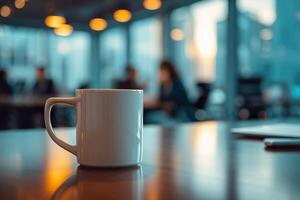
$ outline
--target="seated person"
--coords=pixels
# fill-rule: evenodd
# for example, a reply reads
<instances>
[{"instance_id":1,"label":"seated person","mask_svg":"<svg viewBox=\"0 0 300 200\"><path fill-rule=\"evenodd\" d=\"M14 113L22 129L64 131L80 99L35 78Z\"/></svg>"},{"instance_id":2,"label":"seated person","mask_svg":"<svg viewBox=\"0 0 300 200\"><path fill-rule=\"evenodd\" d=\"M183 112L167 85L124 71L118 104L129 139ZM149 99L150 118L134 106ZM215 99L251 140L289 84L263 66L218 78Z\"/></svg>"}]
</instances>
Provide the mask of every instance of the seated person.
<instances>
[{"instance_id":1,"label":"seated person","mask_svg":"<svg viewBox=\"0 0 300 200\"><path fill-rule=\"evenodd\" d=\"M32 93L37 96L44 96L55 95L56 91L55 90L54 84L52 80L46 78L45 69L44 67L39 67L36 72L37 78L37 79L32 89Z\"/></svg>"},{"instance_id":2,"label":"seated person","mask_svg":"<svg viewBox=\"0 0 300 200\"><path fill-rule=\"evenodd\" d=\"M7 75L5 70L1 69L0 72L0 98L3 98L3 96L8 96L12 95L13 91L11 86L8 82L7 79ZM7 104L0 104L0 130L9 128L9 124L11 111L6 105Z\"/></svg>"},{"instance_id":3,"label":"seated person","mask_svg":"<svg viewBox=\"0 0 300 200\"><path fill-rule=\"evenodd\" d=\"M117 81L116 86L116 88L121 89L143 89L146 87L138 84L136 79L137 77L137 72L135 68L131 66L127 66L126 69L126 78L123 80L121 80Z\"/></svg>"},{"instance_id":4,"label":"seated person","mask_svg":"<svg viewBox=\"0 0 300 200\"><path fill-rule=\"evenodd\" d=\"M53 81L50 79L46 78L46 74L45 69L44 67L39 67L38 69L37 67L36 73L37 79L32 89L32 94L37 97L40 98L40 97L43 98L50 96L52 96L56 94L56 92ZM34 127L44 127L43 115L44 113L44 107L35 109L35 112L31 118L33 118L35 119L33 123L32 121ZM57 117L55 117L53 122L54 126L57 124ZM55 116L57 115L56 109L54 109L52 115ZM32 112L28 112L28 116L30 114L32 114ZM31 122L27 122L28 125Z\"/></svg>"},{"instance_id":5,"label":"seated person","mask_svg":"<svg viewBox=\"0 0 300 200\"><path fill-rule=\"evenodd\" d=\"M13 91L12 93L12 88L10 84L8 83L7 78L7 74L5 70L1 69L0 72L0 95L12 95Z\"/></svg>"},{"instance_id":6,"label":"seated person","mask_svg":"<svg viewBox=\"0 0 300 200\"><path fill-rule=\"evenodd\" d=\"M174 66L171 62L167 61L162 61L160 65L159 77L160 85L160 91L159 95L160 107L170 115L170 116L175 117L178 113L180 109L182 110L189 105L189 102L186 91L182 83Z\"/></svg>"}]
</instances>

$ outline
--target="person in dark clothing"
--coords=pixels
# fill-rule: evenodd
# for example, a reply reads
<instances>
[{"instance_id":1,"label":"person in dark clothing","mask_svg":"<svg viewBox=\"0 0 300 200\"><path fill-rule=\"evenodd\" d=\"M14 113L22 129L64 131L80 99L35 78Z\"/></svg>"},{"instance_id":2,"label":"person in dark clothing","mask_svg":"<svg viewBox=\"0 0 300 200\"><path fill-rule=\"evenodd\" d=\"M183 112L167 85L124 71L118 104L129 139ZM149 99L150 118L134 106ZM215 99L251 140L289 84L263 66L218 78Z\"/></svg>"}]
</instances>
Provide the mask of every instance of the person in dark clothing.
<instances>
[{"instance_id":1,"label":"person in dark clothing","mask_svg":"<svg viewBox=\"0 0 300 200\"><path fill-rule=\"evenodd\" d=\"M47 97L56 95L56 91L55 89L54 82L46 77L46 73L45 69L42 65L41 67L37 68L36 73L37 79L32 89L32 94L37 97L43 99ZM33 127L44 127L43 114L44 116L44 108L38 108L34 109L33 117L35 120L33 123ZM54 127L57 123L57 111L54 107L53 113L52 111L52 116L55 116L53 120ZM32 114L32 110L26 114L28 115ZM32 123L33 122L26 122L26 124L32 124Z\"/></svg>"},{"instance_id":2,"label":"person in dark clothing","mask_svg":"<svg viewBox=\"0 0 300 200\"><path fill-rule=\"evenodd\" d=\"M35 83L32 89L32 93L37 96L44 96L55 95L56 92L55 89L53 81L51 79L47 79L45 73L45 68L43 67L39 67L36 72L37 77L37 81Z\"/></svg>"},{"instance_id":3,"label":"person in dark clothing","mask_svg":"<svg viewBox=\"0 0 300 200\"><path fill-rule=\"evenodd\" d=\"M136 69L132 66L127 66L126 69L126 78L123 80L117 81L116 88L121 89L143 89L146 87L138 84L136 79L137 77L137 73Z\"/></svg>"},{"instance_id":4,"label":"person in dark clothing","mask_svg":"<svg viewBox=\"0 0 300 200\"><path fill-rule=\"evenodd\" d=\"M160 85L160 97L159 95L160 104L161 108L167 112L170 116L175 117L178 113L178 111L183 109L190 104L189 103L189 102L186 91L175 68L175 67L171 62L167 61L162 61L160 65L159 77Z\"/></svg>"},{"instance_id":5,"label":"person in dark clothing","mask_svg":"<svg viewBox=\"0 0 300 200\"><path fill-rule=\"evenodd\" d=\"M7 79L7 74L5 70L1 69L0 72L0 98L4 98L11 96L13 92L12 88L8 82ZM7 129L9 128L9 123L11 115L10 108L4 103L5 104L0 103L0 130Z\"/></svg>"},{"instance_id":6,"label":"person in dark clothing","mask_svg":"<svg viewBox=\"0 0 300 200\"><path fill-rule=\"evenodd\" d=\"M7 74L5 70L1 69L0 72L0 95L12 95L13 91L12 92L12 87L10 85L7 80Z\"/></svg>"}]
</instances>

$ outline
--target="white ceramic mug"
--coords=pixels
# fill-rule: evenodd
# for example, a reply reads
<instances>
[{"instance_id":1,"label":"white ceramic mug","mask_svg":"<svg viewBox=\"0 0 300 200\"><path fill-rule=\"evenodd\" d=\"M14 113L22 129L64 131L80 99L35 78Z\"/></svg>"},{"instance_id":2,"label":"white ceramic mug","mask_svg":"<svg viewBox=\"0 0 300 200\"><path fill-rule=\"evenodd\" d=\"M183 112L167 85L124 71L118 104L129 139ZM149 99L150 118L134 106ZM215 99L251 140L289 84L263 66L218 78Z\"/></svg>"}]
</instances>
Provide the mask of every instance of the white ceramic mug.
<instances>
[{"instance_id":1,"label":"white ceramic mug","mask_svg":"<svg viewBox=\"0 0 300 200\"><path fill-rule=\"evenodd\" d=\"M116 167L138 165L142 159L143 137L142 139L143 129L143 90L95 89L80 89L76 91L76 97L63 98L59 97L54 97L50 98L46 101L44 117L45 117L45 124L49 135L53 140L57 144L66 150L77 156L77 160L79 164L87 166L104 167ZM77 115L76 130L76 145L71 145L66 143L55 136L51 123L50 117L51 109L54 104L62 104L76 106Z\"/></svg>"}]
</instances>

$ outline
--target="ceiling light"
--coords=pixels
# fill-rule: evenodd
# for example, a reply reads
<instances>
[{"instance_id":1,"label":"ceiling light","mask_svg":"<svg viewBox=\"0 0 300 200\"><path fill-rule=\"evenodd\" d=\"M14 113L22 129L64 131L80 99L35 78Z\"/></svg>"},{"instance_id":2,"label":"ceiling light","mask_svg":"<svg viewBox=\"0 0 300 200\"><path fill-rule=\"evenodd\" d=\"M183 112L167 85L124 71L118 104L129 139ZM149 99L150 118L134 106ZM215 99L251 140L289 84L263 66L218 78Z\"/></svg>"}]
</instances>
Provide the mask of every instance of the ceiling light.
<instances>
[{"instance_id":1,"label":"ceiling light","mask_svg":"<svg viewBox=\"0 0 300 200\"><path fill-rule=\"evenodd\" d=\"M66 23L66 19L62 16L54 15L50 15L45 18L45 23L48 27L52 28L56 28Z\"/></svg>"},{"instance_id":2,"label":"ceiling light","mask_svg":"<svg viewBox=\"0 0 300 200\"><path fill-rule=\"evenodd\" d=\"M70 36L68 35L72 34L73 30L73 27L71 25L67 24L63 24L57 28L54 29L54 33L59 36Z\"/></svg>"},{"instance_id":3,"label":"ceiling light","mask_svg":"<svg viewBox=\"0 0 300 200\"><path fill-rule=\"evenodd\" d=\"M23 8L25 5L25 0L15 0L15 7L19 9Z\"/></svg>"},{"instance_id":4,"label":"ceiling light","mask_svg":"<svg viewBox=\"0 0 300 200\"><path fill-rule=\"evenodd\" d=\"M2 6L0 10L0 15L3 17L8 17L11 13L11 8L10 7L5 5L6 6Z\"/></svg>"},{"instance_id":5,"label":"ceiling light","mask_svg":"<svg viewBox=\"0 0 300 200\"><path fill-rule=\"evenodd\" d=\"M105 19L101 18L95 18L91 20L90 19L89 25L91 29L96 31L100 31L104 30L107 26L107 23Z\"/></svg>"},{"instance_id":6,"label":"ceiling light","mask_svg":"<svg viewBox=\"0 0 300 200\"><path fill-rule=\"evenodd\" d=\"M116 10L113 15L114 15L114 19L118 22L126 22L130 21L130 20L132 16L131 12L129 10L125 9L118 9L120 10Z\"/></svg>"},{"instance_id":7,"label":"ceiling light","mask_svg":"<svg viewBox=\"0 0 300 200\"><path fill-rule=\"evenodd\" d=\"M156 10L160 8L161 6L161 1L159 0L144 0L143 3L144 8L148 10Z\"/></svg>"}]
</instances>

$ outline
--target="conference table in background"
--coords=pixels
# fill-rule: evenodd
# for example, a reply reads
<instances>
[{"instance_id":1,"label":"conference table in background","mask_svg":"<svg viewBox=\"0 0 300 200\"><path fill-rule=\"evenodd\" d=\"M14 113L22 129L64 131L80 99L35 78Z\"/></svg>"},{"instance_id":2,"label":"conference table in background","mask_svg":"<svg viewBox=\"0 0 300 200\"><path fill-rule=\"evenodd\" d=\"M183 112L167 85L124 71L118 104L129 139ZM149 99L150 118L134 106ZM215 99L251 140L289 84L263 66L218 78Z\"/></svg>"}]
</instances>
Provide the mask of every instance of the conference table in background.
<instances>
[{"instance_id":1,"label":"conference table in background","mask_svg":"<svg viewBox=\"0 0 300 200\"><path fill-rule=\"evenodd\" d=\"M272 151L265 150L261 139L255 138L245 138L232 135L229 130L234 124L227 122L209 121L205 122L166 127L150 125L144 127L144 142L143 161L139 167L109 169L87 168L79 166L76 161L76 157L54 144L44 129L0 131L0 199L6 200L23 199L90 199L182 199L187 200L196 199L300 199L300 149L280 149ZM57 136L71 143L75 144L75 130L71 128L60 128L56 130Z\"/></svg>"},{"instance_id":2,"label":"conference table in background","mask_svg":"<svg viewBox=\"0 0 300 200\"><path fill-rule=\"evenodd\" d=\"M39 128L44 127L43 114L44 107L46 100L51 96L27 96L22 95L18 96L0 96L0 129L9 129L13 128L18 129L22 129ZM53 116L55 116L52 120L55 127L67 126L71 126L75 124L75 117L74 110L69 109L65 106L54 106ZM150 112L155 111L159 109L156 99L151 97L145 96L144 99L144 112L146 116ZM60 96L70 96L66 94Z\"/></svg>"},{"instance_id":3,"label":"conference table in background","mask_svg":"<svg viewBox=\"0 0 300 200\"><path fill-rule=\"evenodd\" d=\"M0 105L3 106L10 107L18 109L19 108L28 108L32 109L37 108L43 108L47 99L51 97L52 96L24 96L20 95L22 96L0 96ZM157 109L157 107L158 107L156 98L148 96L145 96L144 99L144 108L147 109ZM67 97L70 95L59 95L59 97Z\"/></svg>"}]
</instances>

